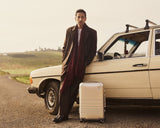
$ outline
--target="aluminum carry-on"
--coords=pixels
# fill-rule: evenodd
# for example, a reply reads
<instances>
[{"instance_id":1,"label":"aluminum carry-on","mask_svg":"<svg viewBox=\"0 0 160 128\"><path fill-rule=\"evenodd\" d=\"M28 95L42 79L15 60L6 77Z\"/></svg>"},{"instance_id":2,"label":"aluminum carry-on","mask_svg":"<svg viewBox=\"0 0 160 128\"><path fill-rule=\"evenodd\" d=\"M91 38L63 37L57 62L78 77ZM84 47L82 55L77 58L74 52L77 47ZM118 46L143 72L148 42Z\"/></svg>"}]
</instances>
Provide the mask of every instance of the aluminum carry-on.
<instances>
[{"instance_id":1,"label":"aluminum carry-on","mask_svg":"<svg viewBox=\"0 0 160 128\"><path fill-rule=\"evenodd\" d=\"M79 104L80 102L79 110L80 118L80 122L83 122L87 120L98 120L102 123L103 123L105 118L104 117L104 109L106 106L106 104L104 96L103 84L102 83L94 82L82 82L81 84L80 82L79 91Z\"/></svg>"}]
</instances>

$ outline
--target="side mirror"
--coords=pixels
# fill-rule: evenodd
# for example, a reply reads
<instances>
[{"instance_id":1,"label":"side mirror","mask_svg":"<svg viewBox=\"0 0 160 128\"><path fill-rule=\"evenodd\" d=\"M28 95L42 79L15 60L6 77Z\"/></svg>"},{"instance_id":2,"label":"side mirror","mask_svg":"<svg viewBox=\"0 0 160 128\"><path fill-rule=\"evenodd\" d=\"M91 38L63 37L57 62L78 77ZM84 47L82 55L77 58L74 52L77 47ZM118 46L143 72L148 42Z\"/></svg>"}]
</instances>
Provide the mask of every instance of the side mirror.
<instances>
[{"instance_id":1,"label":"side mirror","mask_svg":"<svg viewBox=\"0 0 160 128\"><path fill-rule=\"evenodd\" d=\"M104 56L101 52L98 52L98 60L101 61L103 60Z\"/></svg>"}]
</instances>

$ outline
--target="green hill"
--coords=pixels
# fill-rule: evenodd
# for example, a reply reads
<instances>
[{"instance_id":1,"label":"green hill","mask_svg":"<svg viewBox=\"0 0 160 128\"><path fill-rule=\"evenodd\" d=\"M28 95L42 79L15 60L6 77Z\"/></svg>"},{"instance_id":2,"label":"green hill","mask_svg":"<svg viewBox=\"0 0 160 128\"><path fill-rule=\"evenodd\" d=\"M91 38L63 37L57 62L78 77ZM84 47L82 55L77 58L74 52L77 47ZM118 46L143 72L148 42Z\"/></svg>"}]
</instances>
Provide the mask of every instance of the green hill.
<instances>
[{"instance_id":1,"label":"green hill","mask_svg":"<svg viewBox=\"0 0 160 128\"><path fill-rule=\"evenodd\" d=\"M2 71L9 72L11 74L29 74L32 70L44 67L53 66L61 64L62 58L62 53L58 51L43 51L39 52L39 51L37 52L32 52L14 53L10 53L3 55L4 54L0 54L0 70Z\"/></svg>"}]
</instances>

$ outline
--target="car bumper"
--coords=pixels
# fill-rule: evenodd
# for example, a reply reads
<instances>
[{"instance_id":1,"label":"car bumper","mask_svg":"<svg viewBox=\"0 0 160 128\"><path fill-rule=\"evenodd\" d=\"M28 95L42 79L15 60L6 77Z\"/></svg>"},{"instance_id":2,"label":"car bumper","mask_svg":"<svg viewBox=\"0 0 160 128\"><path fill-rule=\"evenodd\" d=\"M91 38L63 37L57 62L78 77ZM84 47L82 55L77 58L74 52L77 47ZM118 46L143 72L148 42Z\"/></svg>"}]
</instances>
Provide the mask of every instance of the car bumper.
<instances>
[{"instance_id":1,"label":"car bumper","mask_svg":"<svg viewBox=\"0 0 160 128\"><path fill-rule=\"evenodd\" d=\"M27 88L28 92L32 94L37 93L38 89L35 87L29 87Z\"/></svg>"}]
</instances>

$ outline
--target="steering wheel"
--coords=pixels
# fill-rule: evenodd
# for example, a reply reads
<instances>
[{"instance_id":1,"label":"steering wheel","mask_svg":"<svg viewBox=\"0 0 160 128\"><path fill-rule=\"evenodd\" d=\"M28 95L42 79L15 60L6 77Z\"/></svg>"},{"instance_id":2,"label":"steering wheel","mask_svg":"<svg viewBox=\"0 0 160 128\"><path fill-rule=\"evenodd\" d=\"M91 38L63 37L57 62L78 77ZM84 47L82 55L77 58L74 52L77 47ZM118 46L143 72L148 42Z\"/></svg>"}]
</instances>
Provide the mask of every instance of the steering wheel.
<instances>
[{"instance_id":1,"label":"steering wheel","mask_svg":"<svg viewBox=\"0 0 160 128\"><path fill-rule=\"evenodd\" d=\"M121 54L120 54L117 52L114 53L114 58L117 59L122 58Z\"/></svg>"}]
</instances>

